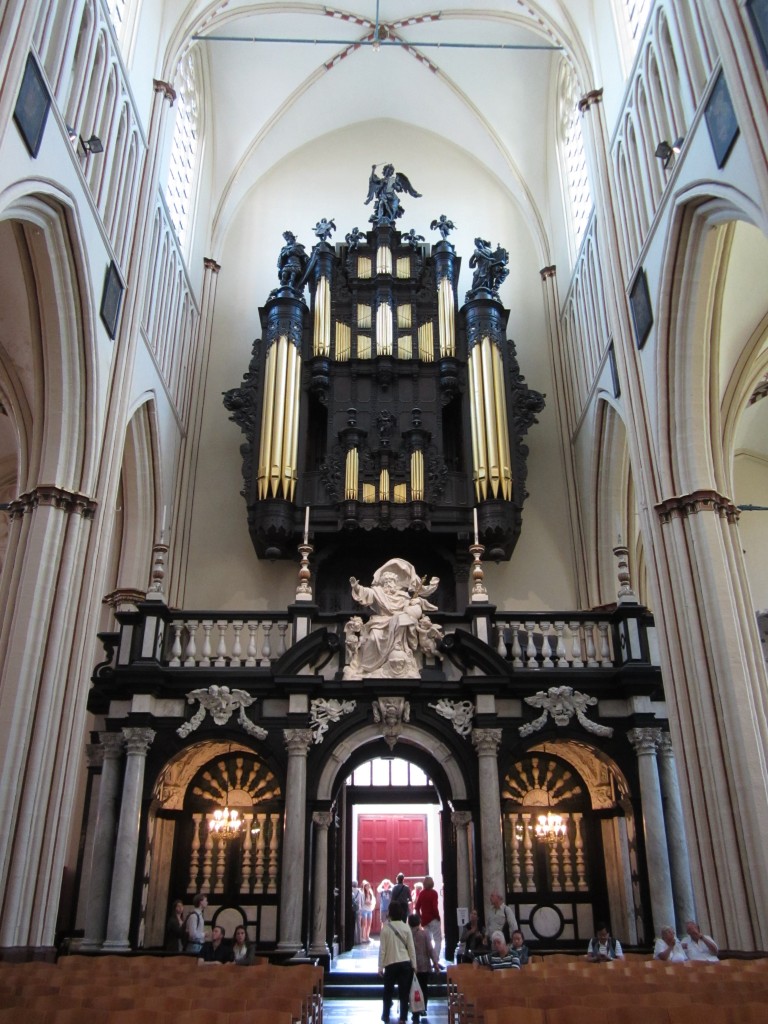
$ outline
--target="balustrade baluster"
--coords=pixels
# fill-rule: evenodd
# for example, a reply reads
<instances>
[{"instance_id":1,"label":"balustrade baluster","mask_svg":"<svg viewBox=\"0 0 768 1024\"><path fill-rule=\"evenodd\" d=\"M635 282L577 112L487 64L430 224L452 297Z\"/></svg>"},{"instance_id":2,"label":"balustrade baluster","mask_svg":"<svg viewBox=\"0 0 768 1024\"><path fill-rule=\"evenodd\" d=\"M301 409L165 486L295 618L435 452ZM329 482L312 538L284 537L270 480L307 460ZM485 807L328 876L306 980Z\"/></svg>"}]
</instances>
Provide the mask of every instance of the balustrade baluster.
<instances>
[{"instance_id":1,"label":"balustrade baluster","mask_svg":"<svg viewBox=\"0 0 768 1024\"><path fill-rule=\"evenodd\" d=\"M510 623L511 643L512 666L518 668L523 668L522 654L522 650L519 639L520 625L519 621Z\"/></svg>"},{"instance_id":2,"label":"balustrade baluster","mask_svg":"<svg viewBox=\"0 0 768 1024\"><path fill-rule=\"evenodd\" d=\"M551 657L552 651L551 636L550 638L551 624L549 621L542 621L540 625L542 633L542 668L554 668L554 664Z\"/></svg>"},{"instance_id":3,"label":"balustrade baluster","mask_svg":"<svg viewBox=\"0 0 768 1024\"><path fill-rule=\"evenodd\" d=\"M600 661L601 667L608 668L612 668L613 666L610 649L609 628L609 623L604 621L598 622L598 627L600 638Z\"/></svg>"},{"instance_id":4,"label":"balustrade baluster","mask_svg":"<svg viewBox=\"0 0 768 1024\"><path fill-rule=\"evenodd\" d=\"M584 663L581 656L582 650L581 643L580 626L578 622L570 622L569 626L572 638L572 667L577 668L584 668Z\"/></svg>"},{"instance_id":5,"label":"balustrade baluster","mask_svg":"<svg viewBox=\"0 0 768 1024\"><path fill-rule=\"evenodd\" d=\"M582 813L574 813L573 818L576 832L575 841L576 872L577 876L577 889L580 891L588 891L585 869L584 846L581 830L581 825Z\"/></svg>"},{"instance_id":6,"label":"balustrade baluster","mask_svg":"<svg viewBox=\"0 0 768 1024\"><path fill-rule=\"evenodd\" d=\"M532 835L532 813L523 813L521 816L523 823L523 836L524 862L526 881L526 891L531 892L536 891Z\"/></svg>"},{"instance_id":7,"label":"balustrade baluster","mask_svg":"<svg viewBox=\"0 0 768 1024\"><path fill-rule=\"evenodd\" d=\"M257 664L257 636L259 625L258 620L251 620L247 622L248 636L247 655L245 663L246 667L255 667Z\"/></svg>"},{"instance_id":8,"label":"balustrade baluster","mask_svg":"<svg viewBox=\"0 0 768 1024\"><path fill-rule=\"evenodd\" d=\"M241 652L242 652L240 635L243 629L244 625L243 621L237 620L232 622L233 636L232 656L230 663L230 667L239 667L241 664Z\"/></svg>"},{"instance_id":9,"label":"balustrade baluster","mask_svg":"<svg viewBox=\"0 0 768 1024\"><path fill-rule=\"evenodd\" d=\"M278 631L279 635L278 642L277 658L280 658L284 653L285 655L287 649L286 636L289 626L289 622L280 622L278 625Z\"/></svg>"},{"instance_id":10,"label":"balustrade baluster","mask_svg":"<svg viewBox=\"0 0 768 1024\"><path fill-rule=\"evenodd\" d=\"M188 891L193 892L198 891L199 853L201 843L200 838L201 825L203 817L202 813L193 813L193 831L189 869L189 878Z\"/></svg>"},{"instance_id":11,"label":"balustrade baluster","mask_svg":"<svg viewBox=\"0 0 768 1024\"><path fill-rule=\"evenodd\" d=\"M212 651L211 644L211 635L213 624L213 620L203 620L202 624L204 636L202 647L202 656L200 662L201 667L209 667L211 664L211 655Z\"/></svg>"},{"instance_id":12,"label":"balustrade baluster","mask_svg":"<svg viewBox=\"0 0 768 1024\"><path fill-rule=\"evenodd\" d=\"M551 882L550 882L552 891L561 891L562 887L560 879L559 846L559 842L554 842L549 845L549 855Z\"/></svg>"},{"instance_id":13,"label":"balustrade baluster","mask_svg":"<svg viewBox=\"0 0 768 1024\"><path fill-rule=\"evenodd\" d=\"M175 620L172 622L173 636L173 641L171 651L172 656L169 662L169 667L179 667L181 664L181 656L182 652L181 635L184 624L182 621Z\"/></svg>"},{"instance_id":14,"label":"balustrade baluster","mask_svg":"<svg viewBox=\"0 0 768 1024\"><path fill-rule=\"evenodd\" d=\"M188 640L186 645L184 667L195 667L197 650L196 643L196 633L199 623L194 620L189 620L186 624L188 632Z\"/></svg>"},{"instance_id":15,"label":"balustrade baluster","mask_svg":"<svg viewBox=\"0 0 768 1024\"><path fill-rule=\"evenodd\" d=\"M270 636L273 624L271 621L264 621L262 624L263 634L261 667L270 667L271 659L271 643Z\"/></svg>"},{"instance_id":16,"label":"balustrade baluster","mask_svg":"<svg viewBox=\"0 0 768 1024\"><path fill-rule=\"evenodd\" d=\"M520 847L520 841L522 837L521 831L524 827L518 814L515 813L510 815L512 828L511 829L512 865L512 891L517 892L523 892L523 887L521 880Z\"/></svg>"},{"instance_id":17,"label":"balustrade baluster","mask_svg":"<svg viewBox=\"0 0 768 1024\"><path fill-rule=\"evenodd\" d=\"M279 816L276 812L270 815L271 830L269 851L268 880L267 893L277 893L278 863L278 853L279 833L278 834Z\"/></svg>"},{"instance_id":18,"label":"balustrade baluster","mask_svg":"<svg viewBox=\"0 0 768 1024\"><path fill-rule=\"evenodd\" d=\"M226 865L226 861L227 841L222 837L217 837L217 854L216 877L213 891L219 893L224 891L224 876Z\"/></svg>"},{"instance_id":19,"label":"balustrade baluster","mask_svg":"<svg viewBox=\"0 0 768 1024\"><path fill-rule=\"evenodd\" d=\"M251 876L252 868L252 852L253 838L251 829L255 816L247 811L244 815L244 829L242 849L241 874L240 892L246 894L250 893Z\"/></svg>"},{"instance_id":20,"label":"balustrade baluster","mask_svg":"<svg viewBox=\"0 0 768 1024\"><path fill-rule=\"evenodd\" d=\"M264 892L265 884L265 848L267 815L258 813L255 817L258 823L260 830L257 835L256 846L255 871L254 884L253 889L254 893Z\"/></svg>"},{"instance_id":21,"label":"balustrade baluster","mask_svg":"<svg viewBox=\"0 0 768 1024\"><path fill-rule=\"evenodd\" d=\"M219 632L219 636L216 653L217 655L214 665L217 667L226 667L227 663L227 649L226 636L228 625L227 620L218 620L216 624Z\"/></svg>"},{"instance_id":22,"label":"balustrade baluster","mask_svg":"<svg viewBox=\"0 0 768 1024\"><path fill-rule=\"evenodd\" d=\"M585 622L584 627L586 643L587 659L587 667L592 668L598 667L598 663L596 659L596 649L594 637L595 627L595 623L591 622Z\"/></svg>"},{"instance_id":23,"label":"balustrade baluster","mask_svg":"<svg viewBox=\"0 0 768 1024\"><path fill-rule=\"evenodd\" d=\"M210 828L211 815L209 813L206 817L206 833L204 845L203 864L203 875L201 891L208 891L210 887L212 864L213 844L213 840Z\"/></svg>"},{"instance_id":24,"label":"balustrade baluster","mask_svg":"<svg viewBox=\"0 0 768 1024\"><path fill-rule=\"evenodd\" d=\"M566 828L566 833L563 839L562 846L562 858L564 882L564 888L569 891L573 889L573 878L571 848L571 839L570 814L564 814L562 815Z\"/></svg>"},{"instance_id":25,"label":"balustrade baluster","mask_svg":"<svg viewBox=\"0 0 768 1024\"><path fill-rule=\"evenodd\" d=\"M508 656L505 640L505 632L503 624L499 623L497 630L497 652L499 656L506 660Z\"/></svg>"},{"instance_id":26,"label":"balustrade baluster","mask_svg":"<svg viewBox=\"0 0 768 1024\"><path fill-rule=\"evenodd\" d=\"M535 622L525 622L524 626L527 632L526 659L526 667L533 669L539 668L536 657L537 653L534 641L534 636Z\"/></svg>"},{"instance_id":27,"label":"balustrade baluster","mask_svg":"<svg viewBox=\"0 0 768 1024\"><path fill-rule=\"evenodd\" d=\"M559 668L569 668L570 664L567 658L565 642L564 641L564 634L566 626L564 621L555 622L555 628L557 635L556 652L555 665Z\"/></svg>"}]
</instances>

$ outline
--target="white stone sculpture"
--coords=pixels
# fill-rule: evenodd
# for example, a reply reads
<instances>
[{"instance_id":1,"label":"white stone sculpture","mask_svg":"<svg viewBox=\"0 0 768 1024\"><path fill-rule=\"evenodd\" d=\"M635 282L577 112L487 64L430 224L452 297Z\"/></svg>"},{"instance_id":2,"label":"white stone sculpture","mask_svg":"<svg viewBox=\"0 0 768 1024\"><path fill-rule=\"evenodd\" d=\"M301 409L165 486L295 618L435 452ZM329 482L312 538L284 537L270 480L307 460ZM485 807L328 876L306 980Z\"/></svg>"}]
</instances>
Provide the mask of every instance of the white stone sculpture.
<instances>
[{"instance_id":1,"label":"white stone sculpture","mask_svg":"<svg viewBox=\"0 0 768 1024\"><path fill-rule=\"evenodd\" d=\"M455 701L450 699L440 698L437 703L427 705L436 711L438 715L452 721L454 730L461 736L468 736L472 729L472 722L474 714L474 705L469 700Z\"/></svg>"},{"instance_id":2,"label":"white stone sculpture","mask_svg":"<svg viewBox=\"0 0 768 1024\"><path fill-rule=\"evenodd\" d=\"M178 735L184 738L197 729L209 711L215 724L221 726L226 724L234 712L238 711L238 722L248 734L260 739L265 739L269 733L248 719L244 709L255 702L256 698L250 696L247 692L237 689L232 690L227 686L213 684L209 687L191 691L185 695L189 704L199 701L200 706L191 719L176 730Z\"/></svg>"},{"instance_id":3,"label":"white stone sculpture","mask_svg":"<svg viewBox=\"0 0 768 1024\"><path fill-rule=\"evenodd\" d=\"M327 699L319 698L311 701L310 706L310 727L314 737L314 744L322 743L324 735L327 731L331 722L338 722L343 715L352 712L356 706L356 700L342 701L335 699Z\"/></svg>"},{"instance_id":4,"label":"white stone sculpture","mask_svg":"<svg viewBox=\"0 0 768 1024\"><path fill-rule=\"evenodd\" d=\"M575 691L569 685L559 687L551 687L546 691L540 691L524 700L531 706L543 709L543 713L531 722L519 727L520 737L526 737L539 730L546 724L547 719L550 714L557 726L566 726L574 716L585 729L595 735L609 737L613 735L613 729L591 721L585 716L586 708L597 704L597 698Z\"/></svg>"},{"instance_id":5,"label":"white stone sculpture","mask_svg":"<svg viewBox=\"0 0 768 1024\"><path fill-rule=\"evenodd\" d=\"M431 622L425 612L438 609L425 599L437 589L440 580L434 576L427 584L426 577L420 579L411 563L395 557L383 565L375 573L370 587L365 587L354 577L350 578L352 596L358 603L372 609L373 613L366 623L358 615L350 619L345 626L347 663L343 675L345 679L356 680L371 678L416 678L420 675L416 652L426 655L435 655L437 642L443 635L442 629Z\"/></svg>"},{"instance_id":6,"label":"white stone sculpture","mask_svg":"<svg viewBox=\"0 0 768 1024\"><path fill-rule=\"evenodd\" d=\"M410 705L404 697L381 697L371 703L375 722L380 724L382 735L390 749L393 749L402 731L403 724L410 722Z\"/></svg>"}]
</instances>

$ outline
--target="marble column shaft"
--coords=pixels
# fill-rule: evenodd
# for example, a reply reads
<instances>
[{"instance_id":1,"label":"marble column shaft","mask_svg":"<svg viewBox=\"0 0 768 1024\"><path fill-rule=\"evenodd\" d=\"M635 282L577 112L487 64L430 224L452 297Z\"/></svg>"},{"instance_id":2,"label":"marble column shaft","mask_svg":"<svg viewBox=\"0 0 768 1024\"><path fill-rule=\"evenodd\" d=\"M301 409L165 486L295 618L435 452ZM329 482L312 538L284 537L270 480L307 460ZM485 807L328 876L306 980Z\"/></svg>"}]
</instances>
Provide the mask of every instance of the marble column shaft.
<instances>
[{"instance_id":1,"label":"marble column shaft","mask_svg":"<svg viewBox=\"0 0 768 1024\"><path fill-rule=\"evenodd\" d=\"M88 895L85 920L84 938L81 944L82 949L99 949L106 935L115 841L115 833L120 765L125 743L122 733L101 733L99 738L103 754L103 764L100 779Z\"/></svg>"},{"instance_id":2,"label":"marble column shaft","mask_svg":"<svg viewBox=\"0 0 768 1024\"><path fill-rule=\"evenodd\" d=\"M465 907L470 911L472 907L472 881L470 873L469 840L469 829L472 823L472 816L470 811L455 811L451 819L455 829L456 843L456 894L458 907Z\"/></svg>"},{"instance_id":3,"label":"marble column shaft","mask_svg":"<svg viewBox=\"0 0 768 1024\"><path fill-rule=\"evenodd\" d=\"M114 863L107 927L107 936L102 948L113 950L130 950L129 935L138 849L142 794L147 751L155 736L155 732L148 728L123 728L127 754Z\"/></svg>"},{"instance_id":4,"label":"marble column shaft","mask_svg":"<svg viewBox=\"0 0 768 1024\"><path fill-rule=\"evenodd\" d=\"M313 820L315 840L314 882L313 889L313 927L310 953L314 955L328 955L329 951L326 940L328 889L328 844L329 828L333 821L333 814L328 811L313 812Z\"/></svg>"},{"instance_id":5,"label":"marble column shaft","mask_svg":"<svg viewBox=\"0 0 768 1024\"><path fill-rule=\"evenodd\" d=\"M298 730L284 730L285 743L288 750L288 763L285 798L285 809L280 900L280 936L277 949L284 951L296 951L301 948L301 929L303 908L305 849L306 801L306 758L313 741L312 731Z\"/></svg>"},{"instance_id":6,"label":"marble column shaft","mask_svg":"<svg viewBox=\"0 0 768 1024\"><path fill-rule=\"evenodd\" d=\"M661 928L667 925L674 926L674 904L662 800L656 756L662 730L655 728L636 728L629 731L627 735L637 754L640 791L653 924L655 934L659 936Z\"/></svg>"},{"instance_id":7,"label":"marble column shaft","mask_svg":"<svg viewBox=\"0 0 768 1024\"><path fill-rule=\"evenodd\" d=\"M504 856L497 755L502 735L501 729L474 729L472 739L478 755L480 810L481 858L483 876L483 887L484 909L490 906L490 893L497 892L505 899L506 893L504 866Z\"/></svg>"},{"instance_id":8,"label":"marble column shaft","mask_svg":"<svg viewBox=\"0 0 768 1024\"><path fill-rule=\"evenodd\" d=\"M678 933L682 934L686 921L697 920L694 899L688 848L679 783L670 733L663 732L659 746L658 761L662 795L664 806L667 841L671 872L674 903Z\"/></svg>"}]
</instances>

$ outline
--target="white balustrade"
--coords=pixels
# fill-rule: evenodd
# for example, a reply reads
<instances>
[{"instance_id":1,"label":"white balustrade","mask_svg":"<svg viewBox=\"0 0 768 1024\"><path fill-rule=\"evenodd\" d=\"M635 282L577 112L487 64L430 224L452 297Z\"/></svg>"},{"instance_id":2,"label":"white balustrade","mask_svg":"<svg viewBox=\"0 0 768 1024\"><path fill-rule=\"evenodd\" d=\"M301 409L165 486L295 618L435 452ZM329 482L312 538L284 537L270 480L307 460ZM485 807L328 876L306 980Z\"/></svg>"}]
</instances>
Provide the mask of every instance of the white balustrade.
<instances>
[{"instance_id":1,"label":"white balustrade","mask_svg":"<svg viewBox=\"0 0 768 1024\"><path fill-rule=\"evenodd\" d=\"M269 619L249 619L242 615L235 619L203 619L190 616L172 621L169 667L202 668L214 667L218 669L268 667L287 652L290 636L289 629L290 623L286 620L275 622L274 612ZM247 635L245 655L243 659L243 634ZM201 632L202 638L198 651L198 636ZM275 625L277 634L275 640L273 632Z\"/></svg>"}]
</instances>

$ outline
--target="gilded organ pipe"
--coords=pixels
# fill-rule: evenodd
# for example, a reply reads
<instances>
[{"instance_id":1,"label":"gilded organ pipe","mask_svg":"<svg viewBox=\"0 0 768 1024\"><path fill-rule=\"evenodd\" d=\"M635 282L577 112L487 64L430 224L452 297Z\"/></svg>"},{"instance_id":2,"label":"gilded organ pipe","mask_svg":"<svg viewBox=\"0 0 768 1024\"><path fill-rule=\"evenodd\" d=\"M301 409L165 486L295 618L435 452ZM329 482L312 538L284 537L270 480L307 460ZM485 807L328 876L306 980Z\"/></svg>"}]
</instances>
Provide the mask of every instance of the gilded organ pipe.
<instances>
[{"instance_id":1,"label":"gilded organ pipe","mask_svg":"<svg viewBox=\"0 0 768 1024\"><path fill-rule=\"evenodd\" d=\"M260 441L260 453L258 467L258 498L263 499L268 496L269 484L269 470L271 462L272 425L274 405L275 374L276 358L276 345L272 344L266 356L264 402L262 412L261 434Z\"/></svg>"},{"instance_id":2,"label":"gilded organ pipe","mask_svg":"<svg viewBox=\"0 0 768 1024\"><path fill-rule=\"evenodd\" d=\"M486 438L488 477L493 499L498 497L498 493L500 481L500 471L497 438L495 407L495 397L493 387L493 344L490 338L486 336L482 340L481 344L482 370L483 378L482 382L484 401L484 410L486 430Z\"/></svg>"},{"instance_id":3,"label":"gilded organ pipe","mask_svg":"<svg viewBox=\"0 0 768 1024\"><path fill-rule=\"evenodd\" d=\"M345 500L357 500L358 496L358 468L359 458L357 448L352 448L347 451L345 467Z\"/></svg>"},{"instance_id":4,"label":"gilded organ pipe","mask_svg":"<svg viewBox=\"0 0 768 1024\"><path fill-rule=\"evenodd\" d=\"M504 385L504 373L502 353L494 346L493 353L493 368L496 420L499 456L500 460L502 496L507 500L512 500L512 465L507 414L506 395Z\"/></svg>"},{"instance_id":5,"label":"gilded organ pipe","mask_svg":"<svg viewBox=\"0 0 768 1024\"><path fill-rule=\"evenodd\" d=\"M274 396L274 416L271 426L272 431L271 454L269 473L270 492L273 498L278 496L282 475L281 465L283 457L284 436L285 428L285 406L288 338L283 335L278 340L276 344L277 349Z\"/></svg>"},{"instance_id":6,"label":"gilded organ pipe","mask_svg":"<svg viewBox=\"0 0 768 1024\"><path fill-rule=\"evenodd\" d=\"M393 319L391 306L385 302L381 302L377 308L376 313L376 355L392 355L393 325Z\"/></svg>"},{"instance_id":7,"label":"gilded organ pipe","mask_svg":"<svg viewBox=\"0 0 768 1024\"><path fill-rule=\"evenodd\" d=\"M485 420L480 345L475 345L470 354L469 361L469 382L473 463L476 496L479 501L486 500L488 492L488 474L485 431Z\"/></svg>"},{"instance_id":8,"label":"gilded organ pipe","mask_svg":"<svg viewBox=\"0 0 768 1024\"><path fill-rule=\"evenodd\" d=\"M288 500L293 501L297 478L297 463L298 449L301 365L301 358L298 348L289 342L288 349L288 369L285 405L285 417L286 425L283 458L283 494Z\"/></svg>"},{"instance_id":9,"label":"gilded organ pipe","mask_svg":"<svg viewBox=\"0 0 768 1024\"><path fill-rule=\"evenodd\" d=\"M329 356L330 352L331 322L331 311L330 284L328 278L324 276L319 279L315 295L315 303L313 333L313 355L318 356Z\"/></svg>"},{"instance_id":10,"label":"gilded organ pipe","mask_svg":"<svg viewBox=\"0 0 768 1024\"><path fill-rule=\"evenodd\" d=\"M380 470L379 489L379 501L390 501L390 479L389 470L385 468Z\"/></svg>"},{"instance_id":11,"label":"gilded organ pipe","mask_svg":"<svg viewBox=\"0 0 768 1024\"><path fill-rule=\"evenodd\" d=\"M455 357L455 309L451 282L446 276L440 280L438 287L438 309L440 352L442 358Z\"/></svg>"},{"instance_id":12,"label":"gilded organ pipe","mask_svg":"<svg viewBox=\"0 0 768 1024\"><path fill-rule=\"evenodd\" d=\"M411 455L411 494L412 500L419 501L424 500L424 460L423 453L419 450L414 450Z\"/></svg>"}]
</instances>

